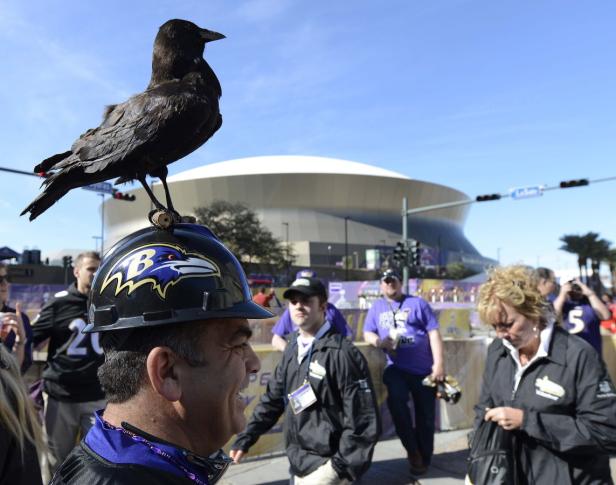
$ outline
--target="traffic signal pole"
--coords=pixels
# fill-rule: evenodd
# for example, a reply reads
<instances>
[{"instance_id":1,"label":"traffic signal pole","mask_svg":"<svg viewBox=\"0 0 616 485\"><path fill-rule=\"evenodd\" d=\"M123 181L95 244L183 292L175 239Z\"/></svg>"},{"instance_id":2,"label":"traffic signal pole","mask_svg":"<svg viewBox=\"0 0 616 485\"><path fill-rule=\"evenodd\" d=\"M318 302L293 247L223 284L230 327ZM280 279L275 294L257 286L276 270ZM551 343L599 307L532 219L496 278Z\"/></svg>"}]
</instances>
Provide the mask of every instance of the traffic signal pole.
<instances>
[{"instance_id":1,"label":"traffic signal pole","mask_svg":"<svg viewBox=\"0 0 616 485\"><path fill-rule=\"evenodd\" d=\"M611 176L598 179L590 180L586 178L561 181L558 185L550 186L534 186L511 189L506 193L500 193L481 195L474 197L476 198L454 201L409 209L407 196L402 198L402 242L403 246L407 251L409 250L408 237L408 215L429 212L435 210L468 205L478 202L487 202L509 197L515 200L538 196L547 191L587 186L591 184L612 181L616 181L616 176ZM409 264L408 259L403 264L404 291L408 294L408 288Z\"/></svg>"},{"instance_id":2,"label":"traffic signal pole","mask_svg":"<svg viewBox=\"0 0 616 485\"><path fill-rule=\"evenodd\" d=\"M101 198L101 240L100 255L102 258L104 251L104 204L105 194L110 194L114 199L132 202L136 199L136 195L123 193L114 188L111 183L105 182L80 187L83 189L96 192ZM47 178L50 174L43 172L39 173L29 172L21 170L4 167L0 167L0 172L6 172L23 175L34 176L40 178Z\"/></svg>"},{"instance_id":3,"label":"traffic signal pole","mask_svg":"<svg viewBox=\"0 0 616 485\"><path fill-rule=\"evenodd\" d=\"M527 198L529 196L523 197L517 196L513 193L517 191L513 190L507 193L481 195L474 198L449 202L410 209L405 212L408 215L427 212L435 210L472 204L478 202L484 202L498 200L510 197L514 199ZM558 185L550 186L541 186L540 193L554 190L578 187L587 186L594 183L598 183L612 181L616 181L616 176L612 176L594 180L584 179L561 181ZM539 192L533 195L541 195ZM539 187L531 187L534 189Z\"/></svg>"}]
</instances>

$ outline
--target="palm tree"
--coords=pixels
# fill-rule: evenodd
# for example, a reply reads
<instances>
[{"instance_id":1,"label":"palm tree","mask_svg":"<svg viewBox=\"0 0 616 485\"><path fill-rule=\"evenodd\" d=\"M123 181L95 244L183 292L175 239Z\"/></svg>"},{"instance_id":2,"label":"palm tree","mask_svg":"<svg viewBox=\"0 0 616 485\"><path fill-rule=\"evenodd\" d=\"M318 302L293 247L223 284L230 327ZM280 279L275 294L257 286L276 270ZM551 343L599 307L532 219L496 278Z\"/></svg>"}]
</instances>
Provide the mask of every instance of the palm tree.
<instances>
[{"instance_id":1,"label":"palm tree","mask_svg":"<svg viewBox=\"0 0 616 485\"><path fill-rule=\"evenodd\" d=\"M610 251L611 242L604 239L597 239L589 243L590 247L589 256L591 261L592 277L592 282L591 286L595 292L599 293L604 291L604 288L600 280L599 275L600 266L601 262L608 260Z\"/></svg>"},{"instance_id":2,"label":"palm tree","mask_svg":"<svg viewBox=\"0 0 616 485\"><path fill-rule=\"evenodd\" d=\"M565 235L561 236L560 241L564 243L560 249L576 255L579 269L580 279L583 279L585 274L588 275L587 266L587 261L589 257L589 241L592 239L587 236L591 235L595 235L594 240L599 236L595 233L589 233L584 236L574 235Z\"/></svg>"}]
</instances>

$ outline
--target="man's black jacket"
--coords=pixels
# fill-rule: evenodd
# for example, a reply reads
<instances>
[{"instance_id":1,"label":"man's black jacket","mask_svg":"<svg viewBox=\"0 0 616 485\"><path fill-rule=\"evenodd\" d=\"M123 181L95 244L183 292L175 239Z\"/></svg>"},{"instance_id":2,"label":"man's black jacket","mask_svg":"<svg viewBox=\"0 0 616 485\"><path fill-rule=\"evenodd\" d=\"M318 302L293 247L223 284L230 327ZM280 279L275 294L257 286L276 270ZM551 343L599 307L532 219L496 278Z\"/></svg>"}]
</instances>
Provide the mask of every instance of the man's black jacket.
<instances>
[{"instance_id":1,"label":"man's black jacket","mask_svg":"<svg viewBox=\"0 0 616 485\"><path fill-rule=\"evenodd\" d=\"M86 324L87 316L87 295L81 294L74 283L67 290L59 292L48 300L33 323L33 340L35 346L49 338L47 366L43 373L45 391L54 398L61 401L78 402L96 401L103 398L104 394L98 380L97 370L104 360L98 340L98 334L83 334L82 331Z\"/></svg>"},{"instance_id":2,"label":"man's black jacket","mask_svg":"<svg viewBox=\"0 0 616 485\"><path fill-rule=\"evenodd\" d=\"M366 360L357 348L347 339L330 330L322 337L314 342L309 364L307 356L298 364L297 332L293 335L273 376L245 431L239 435L232 448L246 451L266 432L274 425L285 410L286 396L300 387L307 378L317 397L317 401L298 415L293 414L291 406L287 406L284 421L285 446L292 474L301 477L310 473L329 460L340 477L355 480L365 472L370 465L374 448L380 433L380 424L375 396Z\"/></svg>"},{"instance_id":3,"label":"man's black jacket","mask_svg":"<svg viewBox=\"0 0 616 485\"><path fill-rule=\"evenodd\" d=\"M68 456L54 475L49 485L131 485L135 484L160 485L194 485L195 482L187 477L178 476L161 469L138 464L118 464L112 463L99 456L82 441ZM143 453L149 453L145 447Z\"/></svg>"}]
</instances>

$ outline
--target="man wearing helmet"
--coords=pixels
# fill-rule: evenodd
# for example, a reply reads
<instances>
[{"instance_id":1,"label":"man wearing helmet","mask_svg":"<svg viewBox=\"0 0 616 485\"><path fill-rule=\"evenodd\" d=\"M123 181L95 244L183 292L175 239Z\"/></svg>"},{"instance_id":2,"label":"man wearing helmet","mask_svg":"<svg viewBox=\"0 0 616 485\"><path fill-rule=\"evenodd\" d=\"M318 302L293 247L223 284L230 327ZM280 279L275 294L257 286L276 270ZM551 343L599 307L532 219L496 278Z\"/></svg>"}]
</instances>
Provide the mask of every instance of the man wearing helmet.
<instances>
[{"instance_id":1,"label":"man wearing helmet","mask_svg":"<svg viewBox=\"0 0 616 485\"><path fill-rule=\"evenodd\" d=\"M128 236L109 251L93 283L89 310L90 322L84 331L98 335L106 360L99 370L99 376L108 404L105 410L96 413L96 423L55 474L52 483L73 484L91 482L102 484L146 483L151 484L213 484L221 477L230 460L219 450L230 437L245 428L244 403L241 392L247 385L250 374L258 371L260 364L249 343L251 332L246 318L266 318L272 316L269 312L251 301L248 284L237 259L204 227L190 224L177 224L168 231L149 228Z\"/></svg>"}]
</instances>

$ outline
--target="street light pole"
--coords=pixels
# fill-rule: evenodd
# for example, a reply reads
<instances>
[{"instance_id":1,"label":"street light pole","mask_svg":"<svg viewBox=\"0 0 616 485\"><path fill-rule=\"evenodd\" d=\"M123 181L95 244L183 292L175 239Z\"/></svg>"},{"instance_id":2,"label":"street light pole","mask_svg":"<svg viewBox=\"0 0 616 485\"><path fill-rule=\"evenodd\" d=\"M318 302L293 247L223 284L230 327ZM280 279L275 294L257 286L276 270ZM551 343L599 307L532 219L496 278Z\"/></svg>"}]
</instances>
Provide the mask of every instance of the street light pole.
<instances>
[{"instance_id":1,"label":"street light pole","mask_svg":"<svg viewBox=\"0 0 616 485\"><path fill-rule=\"evenodd\" d=\"M344 227L345 243L344 241L345 247L345 256L344 260L345 274L345 281L348 281L348 221L350 218L349 216L345 216L344 219Z\"/></svg>"},{"instance_id":2,"label":"street light pole","mask_svg":"<svg viewBox=\"0 0 616 485\"><path fill-rule=\"evenodd\" d=\"M101 242L100 243L100 254L101 258L103 257L104 249L104 202L105 194L103 193L98 193L101 197L101 234L100 238Z\"/></svg>"},{"instance_id":3,"label":"street light pole","mask_svg":"<svg viewBox=\"0 0 616 485\"><path fill-rule=\"evenodd\" d=\"M100 236L96 235L91 237L95 240L95 251L99 252L99 244Z\"/></svg>"},{"instance_id":4,"label":"street light pole","mask_svg":"<svg viewBox=\"0 0 616 485\"><path fill-rule=\"evenodd\" d=\"M282 222L282 223L285 227L286 240L285 251L285 256L286 276L286 282L288 285L289 281L289 223L287 222Z\"/></svg>"}]
</instances>

